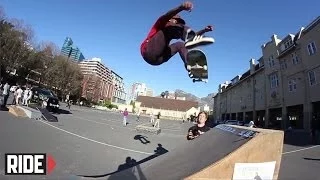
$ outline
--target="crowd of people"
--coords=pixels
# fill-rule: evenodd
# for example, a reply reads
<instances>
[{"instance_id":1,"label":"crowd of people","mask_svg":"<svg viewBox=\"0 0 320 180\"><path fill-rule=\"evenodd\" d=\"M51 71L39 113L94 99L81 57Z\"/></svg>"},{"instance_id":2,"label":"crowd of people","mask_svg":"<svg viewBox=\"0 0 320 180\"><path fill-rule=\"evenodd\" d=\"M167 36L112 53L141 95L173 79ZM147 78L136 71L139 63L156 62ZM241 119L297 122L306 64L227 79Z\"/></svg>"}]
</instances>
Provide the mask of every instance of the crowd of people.
<instances>
[{"instance_id":1,"label":"crowd of people","mask_svg":"<svg viewBox=\"0 0 320 180\"><path fill-rule=\"evenodd\" d=\"M11 93L13 96L14 97L12 102L10 102L10 104L17 105L21 105L28 106L32 97L33 93L31 90L31 87L28 85L21 86L21 85L16 86L12 86L7 82L1 82L0 85L1 99L1 103L0 103L2 107L6 107L7 103L8 105L8 100Z\"/></svg>"}]
</instances>

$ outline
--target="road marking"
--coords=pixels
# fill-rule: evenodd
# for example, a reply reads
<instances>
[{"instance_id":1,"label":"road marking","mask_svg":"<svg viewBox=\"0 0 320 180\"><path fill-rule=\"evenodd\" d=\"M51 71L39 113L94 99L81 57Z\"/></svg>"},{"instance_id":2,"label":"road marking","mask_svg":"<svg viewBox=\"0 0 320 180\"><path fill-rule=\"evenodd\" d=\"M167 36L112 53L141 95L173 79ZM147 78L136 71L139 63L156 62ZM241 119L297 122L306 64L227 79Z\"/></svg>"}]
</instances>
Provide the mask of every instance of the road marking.
<instances>
[{"instance_id":1,"label":"road marking","mask_svg":"<svg viewBox=\"0 0 320 180\"><path fill-rule=\"evenodd\" d=\"M74 117L78 119L85 120L83 121L93 122L99 124L101 124L114 127L124 128L129 129L135 131L135 128L131 128L117 125L113 125L106 123L96 121L92 120L84 119L86 118L79 117L75 115L71 115ZM161 128L161 130L172 131L182 131L178 129L171 129L165 128ZM103 121L108 121L116 123L118 122L113 120L99 119ZM144 123L147 124L149 123ZM138 123L137 125L139 125Z\"/></svg>"},{"instance_id":2,"label":"road marking","mask_svg":"<svg viewBox=\"0 0 320 180\"><path fill-rule=\"evenodd\" d=\"M38 120L41 122L56 129L77 137L99 144L106 146L107 146L119 149L132 152L143 154L150 155L154 154L155 153L151 153L139 151L125 148L109 144L98 141L82 136L68 131L57 127L46 122L41 120Z\"/></svg>"},{"instance_id":3,"label":"road marking","mask_svg":"<svg viewBox=\"0 0 320 180\"><path fill-rule=\"evenodd\" d=\"M309 147L296 150L285 152L281 154L283 155L293 153L303 151L310 149L317 148L315 147L320 147L320 145L317 145Z\"/></svg>"},{"instance_id":4,"label":"road marking","mask_svg":"<svg viewBox=\"0 0 320 180\"><path fill-rule=\"evenodd\" d=\"M125 127L123 126L113 125L105 123L92 120L85 119L80 117L72 116L78 119L90 122L95 122L93 123L101 124L113 127L124 128L132 130L136 131L135 130L134 128Z\"/></svg>"}]
</instances>

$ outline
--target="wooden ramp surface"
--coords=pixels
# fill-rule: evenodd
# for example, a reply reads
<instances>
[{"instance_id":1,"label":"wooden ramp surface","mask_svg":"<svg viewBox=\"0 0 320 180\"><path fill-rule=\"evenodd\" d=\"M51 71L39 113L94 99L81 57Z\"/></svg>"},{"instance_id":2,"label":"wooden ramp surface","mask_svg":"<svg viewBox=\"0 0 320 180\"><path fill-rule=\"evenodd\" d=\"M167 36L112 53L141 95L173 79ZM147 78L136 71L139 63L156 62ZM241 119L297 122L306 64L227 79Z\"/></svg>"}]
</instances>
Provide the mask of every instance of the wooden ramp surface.
<instances>
[{"instance_id":1,"label":"wooden ramp surface","mask_svg":"<svg viewBox=\"0 0 320 180\"><path fill-rule=\"evenodd\" d=\"M199 138L189 142L171 151L150 160L150 162L145 165L142 163L135 166L135 171L130 168L102 178L110 180L121 179L160 180L169 180L190 179L194 180L215 179L232 179L235 165L235 163L255 163L276 161L273 179L277 179L279 172L283 143L283 139L284 135L282 131L268 130L253 128L249 128L237 126L220 125L213 128ZM238 134L242 132L254 132L254 137L248 138Z\"/></svg>"}]
</instances>

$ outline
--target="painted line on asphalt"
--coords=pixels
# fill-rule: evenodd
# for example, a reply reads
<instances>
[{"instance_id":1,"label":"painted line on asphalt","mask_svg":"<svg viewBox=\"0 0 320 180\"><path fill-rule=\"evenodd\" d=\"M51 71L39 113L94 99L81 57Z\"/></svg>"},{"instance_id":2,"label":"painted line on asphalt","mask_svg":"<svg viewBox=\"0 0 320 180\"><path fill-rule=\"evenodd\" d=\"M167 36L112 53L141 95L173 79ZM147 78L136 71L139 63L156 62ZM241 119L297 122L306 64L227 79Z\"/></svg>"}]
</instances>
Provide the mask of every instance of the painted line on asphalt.
<instances>
[{"instance_id":1,"label":"painted line on asphalt","mask_svg":"<svg viewBox=\"0 0 320 180\"><path fill-rule=\"evenodd\" d=\"M106 146L112 147L114 148L123 150L142 154L151 155L155 153L151 153L139 151L125 148L109 144L94 140L77 134L71 132L60 128L50 124L44 121L40 120L39 121L41 122L56 129L66 133L77 137L83 139L99 144Z\"/></svg>"},{"instance_id":2,"label":"painted line on asphalt","mask_svg":"<svg viewBox=\"0 0 320 180\"><path fill-rule=\"evenodd\" d=\"M135 130L135 128L131 128L117 125L113 125L106 123L96 121L92 120L90 120L74 115L72 115L72 117L76 117L75 118L90 122L93 122L99 124L103 124L109 126L117 127L120 128L124 128L128 129L136 131ZM181 129L175 129L161 128L161 130L172 131L181 131ZM100 120L104 121L108 121L116 123L117 121L112 120L100 119ZM147 124L149 123L144 123Z\"/></svg>"},{"instance_id":3,"label":"painted line on asphalt","mask_svg":"<svg viewBox=\"0 0 320 180\"><path fill-rule=\"evenodd\" d=\"M318 147L320 147L320 145L317 145L309 147L296 150L286 152L282 153L282 155L289 154L293 153L307 150L312 149Z\"/></svg>"},{"instance_id":4,"label":"painted line on asphalt","mask_svg":"<svg viewBox=\"0 0 320 180\"><path fill-rule=\"evenodd\" d=\"M90 122L95 122L93 123L101 124L113 127L124 128L131 130L136 130L134 128L124 127L125 126L114 125L106 123L96 121L92 120L85 119L80 117L72 116L78 119Z\"/></svg>"}]
</instances>

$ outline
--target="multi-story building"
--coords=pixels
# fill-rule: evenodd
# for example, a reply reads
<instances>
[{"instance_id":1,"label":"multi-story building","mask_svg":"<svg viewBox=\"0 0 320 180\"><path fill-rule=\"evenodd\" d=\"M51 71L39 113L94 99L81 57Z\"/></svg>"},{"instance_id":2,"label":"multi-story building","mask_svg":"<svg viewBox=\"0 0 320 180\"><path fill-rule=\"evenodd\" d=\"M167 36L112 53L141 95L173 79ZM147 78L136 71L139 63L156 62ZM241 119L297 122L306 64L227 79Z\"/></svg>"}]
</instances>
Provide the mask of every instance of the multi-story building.
<instances>
[{"instance_id":1,"label":"multi-story building","mask_svg":"<svg viewBox=\"0 0 320 180\"><path fill-rule=\"evenodd\" d=\"M113 85L114 89L113 93L112 102L124 104L126 103L126 94L124 86L123 78L113 71L111 71L112 75Z\"/></svg>"},{"instance_id":2,"label":"multi-story building","mask_svg":"<svg viewBox=\"0 0 320 180\"><path fill-rule=\"evenodd\" d=\"M146 95L146 96L153 97L153 89L149 88L147 88Z\"/></svg>"},{"instance_id":3,"label":"multi-story building","mask_svg":"<svg viewBox=\"0 0 320 180\"><path fill-rule=\"evenodd\" d=\"M133 84L130 91L130 99L131 101L135 101L138 96L146 96L147 92L147 88L145 83L141 83L137 82Z\"/></svg>"},{"instance_id":4,"label":"multi-story building","mask_svg":"<svg viewBox=\"0 0 320 180\"><path fill-rule=\"evenodd\" d=\"M89 98L95 100L93 101L106 100L112 100L114 88L112 74L111 70L102 64L100 58L93 58L90 60L85 60L80 62L79 64L81 71L84 75L83 86L82 96L85 98Z\"/></svg>"},{"instance_id":5,"label":"multi-story building","mask_svg":"<svg viewBox=\"0 0 320 180\"><path fill-rule=\"evenodd\" d=\"M74 45L72 39L69 37L68 36L65 40L61 50L61 53L64 57L65 56L70 60L77 62L79 62L85 59L84 55L82 53L78 47Z\"/></svg>"},{"instance_id":6,"label":"multi-story building","mask_svg":"<svg viewBox=\"0 0 320 180\"><path fill-rule=\"evenodd\" d=\"M305 28L301 28L297 33L288 35L282 39L279 39L276 34L271 37L271 41L262 46L262 56L256 64L254 59L250 60L250 69L243 74L232 79L231 82L220 84L218 92L214 98L215 104L214 108L216 120L227 120L234 119L247 121L254 120L258 126L282 129L290 127L297 129L310 129L312 114L320 111L320 85L317 81L320 77L320 55L319 51L320 39L320 17L319 17Z\"/></svg>"}]
</instances>

